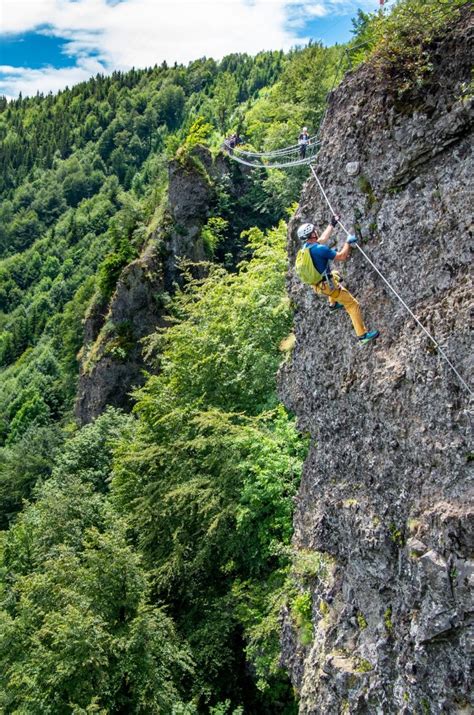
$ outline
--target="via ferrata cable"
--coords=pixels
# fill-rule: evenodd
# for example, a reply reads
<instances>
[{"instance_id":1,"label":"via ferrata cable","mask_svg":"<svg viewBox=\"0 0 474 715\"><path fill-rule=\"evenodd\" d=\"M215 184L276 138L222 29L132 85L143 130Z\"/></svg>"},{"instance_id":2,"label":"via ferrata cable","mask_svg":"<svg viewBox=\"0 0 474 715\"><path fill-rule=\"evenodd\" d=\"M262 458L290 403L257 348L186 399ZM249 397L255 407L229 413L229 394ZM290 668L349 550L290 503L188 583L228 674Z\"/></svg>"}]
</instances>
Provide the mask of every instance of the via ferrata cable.
<instances>
[{"instance_id":1,"label":"via ferrata cable","mask_svg":"<svg viewBox=\"0 0 474 715\"><path fill-rule=\"evenodd\" d=\"M378 274L386 285L392 292L423 331L435 346L442 357L454 372L461 383L472 397L474 392L463 378L439 344L417 317L395 289L375 265L358 243L354 243L366 260ZM313 166L309 165L318 186L332 214L337 216L315 171ZM351 235L339 219L338 223L346 234L347 236Z\"/></svg>"}]
</instances>

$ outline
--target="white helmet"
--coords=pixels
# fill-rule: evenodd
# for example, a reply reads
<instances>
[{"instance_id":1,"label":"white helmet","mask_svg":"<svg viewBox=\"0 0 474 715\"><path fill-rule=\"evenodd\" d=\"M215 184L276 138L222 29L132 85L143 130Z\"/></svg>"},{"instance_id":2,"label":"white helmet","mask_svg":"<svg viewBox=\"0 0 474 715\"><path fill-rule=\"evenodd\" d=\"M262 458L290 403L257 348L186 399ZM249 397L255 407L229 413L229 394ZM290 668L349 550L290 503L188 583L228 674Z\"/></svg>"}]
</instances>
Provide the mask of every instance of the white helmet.
<instances>
[{"instance_id":1,"label":"white helmet","mask_svg":"<svg viewBox=\"0 0 474 715\"><path fill-rule=\"evenodd\" d=\"M305 132L307 132L307 130L308 132L307 127L303 127L302 131Z\"/></svg>"},{"instance_id":2,"label":"white helmet","mask_svg":"<svg viewBox=\"0 0 474 715\"><path fill-rule=\"evenodd\" d=\"M300 240L303 241L309 237L313 232L315 230L315 226L311 223L305 223L301 225L300 225L298 229L297 230L297 235Z\"/></svg>"}]
</instances>

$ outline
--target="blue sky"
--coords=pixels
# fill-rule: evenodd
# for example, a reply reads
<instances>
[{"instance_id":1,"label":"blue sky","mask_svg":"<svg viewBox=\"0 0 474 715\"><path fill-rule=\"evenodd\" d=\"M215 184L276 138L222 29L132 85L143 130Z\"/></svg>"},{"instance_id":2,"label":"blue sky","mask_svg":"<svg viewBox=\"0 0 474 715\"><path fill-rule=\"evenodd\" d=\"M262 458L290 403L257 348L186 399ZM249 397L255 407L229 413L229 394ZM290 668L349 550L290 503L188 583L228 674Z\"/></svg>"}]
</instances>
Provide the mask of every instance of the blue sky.
<instances>
[{"instance_id":1,"label":"blue sky","mask_svg":"<svg viewBox=\"0 0 474 715\"><path fill-rule=\"evenodd\" d=\"M0 93L12 98L20 92L27 95L58 90L89 78L98 72L109 73L116 69L125 70L135 67L145 67L164 61L185 63L202 56L219 58L231 52L248 52L253 54L264 49L284 49L313 40L322 40L326 45L350 39L351 20L359 7L367 11L379 8L378 0L0 0Z\"/></svg>"}]
</instances>

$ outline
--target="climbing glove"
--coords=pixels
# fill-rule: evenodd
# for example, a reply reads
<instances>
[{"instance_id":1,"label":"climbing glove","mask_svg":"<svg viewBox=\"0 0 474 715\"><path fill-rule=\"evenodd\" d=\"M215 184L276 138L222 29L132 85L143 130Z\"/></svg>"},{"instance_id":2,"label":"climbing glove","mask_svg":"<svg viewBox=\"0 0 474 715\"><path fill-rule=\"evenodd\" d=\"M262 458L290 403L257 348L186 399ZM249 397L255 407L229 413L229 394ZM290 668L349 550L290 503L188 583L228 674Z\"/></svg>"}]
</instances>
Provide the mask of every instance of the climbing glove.
<instances>
[{"instance_id":1,"label":"climbing glove","mask_svg":"<svg viewBox=\"0 0 474 715\"><path fill-rule=\"evenodd\" d=\"M339 221L339 216L335 215L334 214L331 218L330 223L332 227L336 227Z\"/></svg>"},{"instance_id":2,"label":"climbing glove","mask_svg":"<svg viewBox=\"0 0 474 715\"><path fill-rule=\"evenodd\" d=\"M349 235L347 239L347 243L351 245L357 243L358 240L356 236L352 235Z\"/></svg>"}]
</instances>

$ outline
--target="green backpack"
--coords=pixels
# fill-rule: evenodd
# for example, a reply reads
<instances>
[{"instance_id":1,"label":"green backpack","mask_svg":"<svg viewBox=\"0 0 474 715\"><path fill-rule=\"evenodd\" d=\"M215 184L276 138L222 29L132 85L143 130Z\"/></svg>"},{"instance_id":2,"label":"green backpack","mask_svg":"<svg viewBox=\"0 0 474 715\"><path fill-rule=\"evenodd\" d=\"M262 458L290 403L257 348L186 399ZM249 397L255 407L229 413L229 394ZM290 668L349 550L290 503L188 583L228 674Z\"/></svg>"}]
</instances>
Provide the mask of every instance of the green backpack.
<instances>
[{"instance_id":1,"label":"green backpack","mask_svg":"<svg viewBox=\"0 0 474 715\"><path fill-rule=\"evenodd\" d=\"M295 271L301 281L310 285L315 285L321 282L324 277L315 267L312 260L309 246L303 246L298 252L295 264Z\"/></svg>"}]
</instances>

